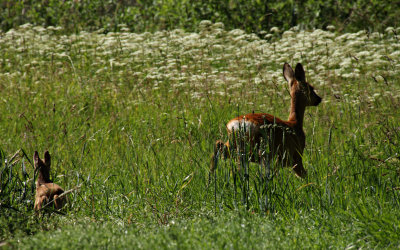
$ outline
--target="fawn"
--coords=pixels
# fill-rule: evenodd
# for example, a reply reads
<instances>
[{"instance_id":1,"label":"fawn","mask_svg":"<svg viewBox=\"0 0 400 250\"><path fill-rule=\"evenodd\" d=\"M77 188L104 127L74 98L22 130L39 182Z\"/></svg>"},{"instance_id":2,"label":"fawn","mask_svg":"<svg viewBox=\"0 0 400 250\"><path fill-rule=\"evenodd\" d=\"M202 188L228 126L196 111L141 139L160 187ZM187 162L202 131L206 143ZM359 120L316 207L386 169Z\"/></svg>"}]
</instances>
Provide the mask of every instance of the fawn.
<instances>
[{"instance_id":1,"label":"fawn","mask_svg":"<svg viewBox=\"0 0 400 250\"><path fill-rule=\"evenodd\" d=\"M44 155L44 160L40 159L37 151L35 151L34 156L34 163L35 171L39 172L37 181L36 182L36 193L34 209L37 211L41 210L46 204L53 201L55 209L61 209L66 202L66 197L58 197L65 192L60 186L54 183L50 179L50 174L51 156L47 150Z\"/></svg>"},{"instance_id":2,"label":"fawn","mask_svg":"<svg viewBox=\"0 0 400 250\"><path fill-rule=\"evenodd\" d=\"M289 85L291 98L291 106L289 118L285 121L266 113L252 113L234 118L226 124L228 135L232 142L216 141L210 171L211 173L215 170L217 159L221 154L226 158L231 157L232 151L237 149L237 143L241 144L244 142L250 144L250 155L249 160L252 162L261 161L261 159L273 159L273 156L285 166L292 167L297 176L303 178L307 175L307 171L303 168L302 157L303 151L305 147L305 134L303 130L303 124L305 109L308 106L316 106L323 100L315 92L313 86L306 82L304 68L299 62L294 71L288 63L283 64L283 75ZM261 144L266 143L269 147L269 153L262 152ZM239 131L245 132L241 140L237 140Z\"/></svg>"}]
</instances>

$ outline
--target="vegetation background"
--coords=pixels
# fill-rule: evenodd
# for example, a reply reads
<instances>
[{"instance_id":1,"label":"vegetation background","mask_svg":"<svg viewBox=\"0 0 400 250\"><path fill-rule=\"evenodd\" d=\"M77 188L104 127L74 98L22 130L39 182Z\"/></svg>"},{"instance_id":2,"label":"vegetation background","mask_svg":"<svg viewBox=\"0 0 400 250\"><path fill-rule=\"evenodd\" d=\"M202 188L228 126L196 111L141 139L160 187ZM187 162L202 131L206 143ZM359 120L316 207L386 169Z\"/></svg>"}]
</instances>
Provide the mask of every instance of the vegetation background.
<instances>
[{"instance_id":1,"label":"vegetation background","mask_svg":"<svg viewBox=\"0 0 400 250\"><path fill-rule=\"evenodd\" d=\"M140 0L121 0L117 1L87 0L62 1L54 0L17 0L1 0L0 29L5 31L26 23L44 26L62 26L66 31L75 32L82 30L96 30L102 28L104 32L120 30L119 24L126 24L132 32L140 32L182 28L188 31L197 31L201 20L209 20L213 22L222 22L227 29L241 29L247 32L257 33L268 30L273 27L279 27L282 31L298 25L302 28L325 28L329 25L335 25L338 31L352 32L362 30L381 31L390 26L398 26L400 11L400 2L396 0L381 1L377 0L359 0L355 1L339 0L291 0L287 1L269 0L229 0L225 1L215 0L162 0L158 1Z\"/></svg>"},{"instance_id":2,"label":"vegetation background","mask_svg":"<svg viewBox=\"0 0 400 250\"><path fill-rule=\"evenodd\" d=\"M399 248L400 242L400 85L399 1L270 1L244 0L218 1L214 0L116 1L18 1L2 0L0 6L0 245L7 248L181 248ZM234 116L254 111L271 113L285 119L288 114L290 99L282 73L282 64L287 61L293 65L303 62L307 77L323 100L319 106L307 109L305 118L306 148L303 160L309 176L301 181L288 169L277 168L277 175L270 175L266 166L241 162L244 172L236 173L237 162L222 159L209 184L209 165L215 139L226 139L224 124ZM32 156L35 149L42 155L48 149L52 156L51 179L70 192L68 206L58 212L50 208L36 215L33 210L35 190Z\"/></svg>"}]
</instances>

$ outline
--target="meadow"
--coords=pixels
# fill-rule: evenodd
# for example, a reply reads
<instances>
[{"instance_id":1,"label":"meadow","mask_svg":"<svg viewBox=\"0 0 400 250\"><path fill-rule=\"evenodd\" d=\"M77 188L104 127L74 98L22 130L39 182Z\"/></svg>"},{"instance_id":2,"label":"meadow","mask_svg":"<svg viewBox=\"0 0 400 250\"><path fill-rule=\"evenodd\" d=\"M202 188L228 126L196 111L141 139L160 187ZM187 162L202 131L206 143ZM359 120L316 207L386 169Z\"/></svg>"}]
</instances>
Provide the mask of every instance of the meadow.
<instances>
[{"instance_id":1,"label":"meadow","mask_svg":"<svg viewBox=\"0 0 400 250\"><path fill-rule=\"evenodd\" d=\"M400 246L400 59L399 28L387 27L383 33L374 32L340 33L331 25L325 30L304 30L294 27L282 33L277 27L257 35L238 30L227 30L222 23L202 21L196 33L180 30L134 33L125 25L118 26L120 31L104 34L103 30L68 35L61 27L44 27L27 24L0 34L0 159L0 245L12 248L180 248L396 248ZM234 160L221 160L208 186L209 167L215 139L227 139L225 123L237 115L255 112L266 112L286 120L289 113L290 99L287 84L282 75L282 64L288 61L293 67L300 61L305 68L306 76L323 100L320 106L306 109L304 128L307 138L303 161L308 173L307 179L298 179L289 168L282 168L273 176L265 177L257 164L247 164L249 175L234 176ZM45 150L49 150L52 156L51 178L66 190L71 190L68 205L59 212L50 209L39 215L34 214L34 176L32 156L36 149L42 157Z\"/></svg>"}]
</instances>

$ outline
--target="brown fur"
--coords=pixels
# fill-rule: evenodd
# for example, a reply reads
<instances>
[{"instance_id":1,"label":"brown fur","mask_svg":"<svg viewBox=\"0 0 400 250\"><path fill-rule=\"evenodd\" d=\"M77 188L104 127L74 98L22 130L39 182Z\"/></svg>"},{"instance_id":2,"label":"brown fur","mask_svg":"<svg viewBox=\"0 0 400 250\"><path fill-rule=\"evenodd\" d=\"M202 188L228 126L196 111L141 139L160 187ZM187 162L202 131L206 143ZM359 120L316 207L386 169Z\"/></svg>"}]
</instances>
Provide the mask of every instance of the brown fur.
<instances>
[{"instance_id":1,"label":"brown fur","mask_svg":"<svg viewBox=\"0 0 400 250\"><path fill-rule=\"evenodd\" d=\"M305 134L303 130L303 126L304 114L306 106L317 106L322 100L314 91L313 87L305 81L305 73L301 63L297 64L295 71L291 68L289 64L285 63L283 67L283 75L289 84L291 99L291 106L289 120L285 121L266 113L252 113L240 116L233 119L227 123L228 136L232 141L223 142L219 140L216 143L210 171L214 171L218 155L223 155L225 159L231 156L232 150L236 150L237 146L237 140L232 140L233 132L232 127L240 122L242 130L245 122L248 127L245 137L245 141L250 144L250 162L260 161L262 152L260 152L259 147L263 139L267 139L270 150L269 159L275 157L286 166L292 167L297 175L304 178L307 173L302 164L302 156L305 146Z\"/></svg>"},{"instance_id":2,"label":"brown fur","mask_svg":"<svg viewBox=\"0 0 400 250\"><path fill-rule=\"evenodd\" d=\"M64 191L60 186L54 183L50 179L50 171L51 159L50 155L47 150L44 155L44 160L40 159L37 151L35 151L34 156L34 161L35 171L39 172L37 181L36 182L36 193L34 209L38 211L44 207L48 202L54 201L54 207L57 209L61 209L66 202L66 197L59 197Z\"/></svg>"}]
</instances>

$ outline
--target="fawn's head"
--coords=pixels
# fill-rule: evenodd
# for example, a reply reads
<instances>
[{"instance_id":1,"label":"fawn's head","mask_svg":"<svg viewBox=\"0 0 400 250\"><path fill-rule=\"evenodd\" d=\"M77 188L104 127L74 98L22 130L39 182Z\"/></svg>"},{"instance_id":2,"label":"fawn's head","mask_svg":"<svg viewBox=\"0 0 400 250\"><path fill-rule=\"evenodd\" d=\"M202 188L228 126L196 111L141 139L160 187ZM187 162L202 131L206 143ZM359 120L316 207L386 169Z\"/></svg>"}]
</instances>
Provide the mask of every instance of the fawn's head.
<instances>
[{"instance_id":1,"label":"fawn's head","mask_svg":"<svg viewBox=\"0 0 400 250\"><path fill-rule=\"evenodd\" d=\"M295 72L288 63L285 63L283 67L283 74L285 78L289 85L290 90L290 94L292 98L296 98L298 102L299 102L306 106L317 106L323 99L317 95L314 90L313 86L306 82L305 76L305 72L302 65L299 63L296 65Z\"/></svg>"},{"instance_id":2,"label":"fawn's head","mask_svg":"<svg viewBox=\"0 0 400 250\"><path fill-rule=\"evenodd\" d=\"M35 171L38 171L39 173L38 181L41 182L50 182L50 173L51 157L48 151L45 152L44 156L44 160L40 159L37 151L35 151L34 156L34 163Z\"/></svg>"}]
</instances>

